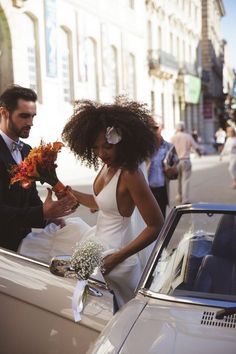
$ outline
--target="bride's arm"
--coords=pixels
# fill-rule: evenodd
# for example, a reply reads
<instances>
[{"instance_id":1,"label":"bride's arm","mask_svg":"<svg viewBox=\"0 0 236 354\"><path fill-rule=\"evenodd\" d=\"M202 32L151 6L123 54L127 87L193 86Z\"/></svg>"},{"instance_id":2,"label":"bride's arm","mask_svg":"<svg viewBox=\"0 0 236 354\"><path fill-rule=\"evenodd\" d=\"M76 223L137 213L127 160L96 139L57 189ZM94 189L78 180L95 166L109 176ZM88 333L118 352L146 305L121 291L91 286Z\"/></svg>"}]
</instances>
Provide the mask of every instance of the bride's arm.
<instances>
[{"instance_id":1,"label":"bride's arm","mask_svg":"<svg viewBox=\"0 0 236 354\"><path fill-rule=\"evenodd\" d=\"M124 181L132 199L139 210L140 213L147 226L136 238L123 248L119 251L111 255L106 257L104 261L105 274L110 272L115 266L123 261L127 258L141 250L146 247L154 241L155 241L162 227L164 220L160 209L141 171L129 172L128 171L124 173Z\"/></svg>"},{"instance_id":2,"label":"bride's arm","mask_svg":"<svg viewBox=\"0 0 236 354\"><path fill-rule=\"evenodd\" d=\"M98 206L95 200L93 195L91 194L84 193L71 189L71 191L77 199L79 203L91 209L98 209Z\"/></svg>"}]
</instances>

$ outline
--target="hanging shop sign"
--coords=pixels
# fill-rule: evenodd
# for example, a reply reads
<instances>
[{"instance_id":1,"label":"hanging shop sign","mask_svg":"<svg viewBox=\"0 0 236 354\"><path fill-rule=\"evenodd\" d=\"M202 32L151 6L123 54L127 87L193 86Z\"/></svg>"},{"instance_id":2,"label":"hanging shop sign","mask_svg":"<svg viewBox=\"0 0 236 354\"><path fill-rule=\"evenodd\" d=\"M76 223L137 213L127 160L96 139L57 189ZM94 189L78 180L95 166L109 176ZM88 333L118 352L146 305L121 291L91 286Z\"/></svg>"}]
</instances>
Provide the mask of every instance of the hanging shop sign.
<instances>
[{"instance_id":1,"label":"hanging shop sign","mask_svg":"<svg viewBox=\"0 0 236 354\"><path fill-rule=\"evenodd\" d=\"M201 90L201 81L198 77L190 75L185 75L184 78L184 86L185 102L188 103L195 104L199 103L200 94Z\"/></svg>"},{"instance_id":2,"label":"hanging shop sign","mask_svg":"<svg viewBox=\"0 0 236 354\"><path fill-rule=\"evenodd\" d=\"M203 115L204 119L212 119L213 117L213 106L211 101L206 101L208 100L204 101L203 106Z\"/></svg>"}]
</instances>

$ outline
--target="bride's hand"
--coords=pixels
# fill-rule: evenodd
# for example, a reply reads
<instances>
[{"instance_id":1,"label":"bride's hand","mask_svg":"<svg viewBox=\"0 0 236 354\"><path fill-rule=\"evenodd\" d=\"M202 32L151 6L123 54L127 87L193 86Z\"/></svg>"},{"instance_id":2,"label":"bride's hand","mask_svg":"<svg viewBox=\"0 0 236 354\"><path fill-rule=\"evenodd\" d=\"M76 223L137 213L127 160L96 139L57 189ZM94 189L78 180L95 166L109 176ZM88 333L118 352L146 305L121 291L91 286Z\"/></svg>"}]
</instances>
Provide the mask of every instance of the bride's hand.
<instances>
[{"instance_id":1,"label":"bride's hand","mask_svg":"<svg viewBox=\"0 0 236 354\"><path fill-rule=\"evenodd\" d=\"M103 258L103 264L101 268L101 271L103 275L106 275L110 273L117 265L123 261L117 251L116 253L110 254Z\"/></svg>"}]
</instances>

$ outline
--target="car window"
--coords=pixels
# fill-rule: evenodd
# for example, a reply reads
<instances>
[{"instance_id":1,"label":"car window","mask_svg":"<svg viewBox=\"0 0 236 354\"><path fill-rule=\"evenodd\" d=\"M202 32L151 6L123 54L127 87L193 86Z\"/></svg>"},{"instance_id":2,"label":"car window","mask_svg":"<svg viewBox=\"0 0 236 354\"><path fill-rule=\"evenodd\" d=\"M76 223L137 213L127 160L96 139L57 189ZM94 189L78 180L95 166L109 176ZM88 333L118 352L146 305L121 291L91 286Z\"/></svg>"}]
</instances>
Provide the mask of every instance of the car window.
<instances>
[{"instance_id":1,"label":"car window","mask_svg":"<svg viewBox=\"0 0 236 354\"><path fill-rule=\"evenodd\" d=\"M226 300L233 297L236 299L236 276L233 272L236 262L236 216L231 214L192 213L182 215L170 239L164 243L151 276L150 290L158 293L179 296L188 296L207 297Z\"/></svg>"}]
</instances>

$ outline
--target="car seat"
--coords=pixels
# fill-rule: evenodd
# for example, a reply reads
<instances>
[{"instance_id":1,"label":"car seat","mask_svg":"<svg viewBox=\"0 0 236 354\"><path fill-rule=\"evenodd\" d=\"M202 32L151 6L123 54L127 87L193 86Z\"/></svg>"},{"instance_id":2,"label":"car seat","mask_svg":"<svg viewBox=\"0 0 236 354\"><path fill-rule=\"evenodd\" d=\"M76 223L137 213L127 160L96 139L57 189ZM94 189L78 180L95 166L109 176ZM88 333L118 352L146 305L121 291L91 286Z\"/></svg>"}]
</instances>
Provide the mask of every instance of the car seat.
<instances>
[{"instance_id":1,"label":"car seat","mask_svg":"<svg viewBox=\"0 0 236 354\"><path fill-rule=\"evenodd\" d=\"M203 259L194 284L194 291L203 292L223 294L232 295L236 295L236 219L235 215L223 215L216 231L210 254L205 256Z\"/></svg>"}]
</instances>

